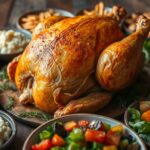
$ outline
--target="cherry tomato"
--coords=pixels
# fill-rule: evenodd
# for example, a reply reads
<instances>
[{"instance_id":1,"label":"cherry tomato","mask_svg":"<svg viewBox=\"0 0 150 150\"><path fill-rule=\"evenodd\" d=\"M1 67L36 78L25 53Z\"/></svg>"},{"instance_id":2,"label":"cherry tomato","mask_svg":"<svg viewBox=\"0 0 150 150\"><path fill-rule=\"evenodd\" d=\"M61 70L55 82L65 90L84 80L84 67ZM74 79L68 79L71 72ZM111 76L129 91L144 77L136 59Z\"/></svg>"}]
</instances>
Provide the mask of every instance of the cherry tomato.
<instances>
[{"instance_id":1,"label":"cherry tomato","mask_svg":"<svg viewBox=\"0 0 150 150\"><path fill-rule=\"evenodd\" d=\"M99 131L91 129L87 129L87 131L85 133L85 140L88 141L93 142L104 143L106 138L106 133L103 131Z\"/></svg>"},{"instance_id":2,"label":"cherry tomato","mask_svg":"<svg viewBox=\"0 0 150 150\"><path fill-rule=\"evenodd\" d=\"M63 138L56 134L55 134L52 139L52 144L55 146L64 146L65 144L65 142Z\"/></svg>"},{"instance_id":3,"label":"cherry tomato","mask_svg":"<svg viewBox=\"0 0 150 150\"><path fill-rule=\"evenodd\" d=\"M32 150L48 150L52 147L52 143L51 143L50 139L47 139L42 141L38 144L36 144L32 146Z\"/></svg>"}]
</instances>

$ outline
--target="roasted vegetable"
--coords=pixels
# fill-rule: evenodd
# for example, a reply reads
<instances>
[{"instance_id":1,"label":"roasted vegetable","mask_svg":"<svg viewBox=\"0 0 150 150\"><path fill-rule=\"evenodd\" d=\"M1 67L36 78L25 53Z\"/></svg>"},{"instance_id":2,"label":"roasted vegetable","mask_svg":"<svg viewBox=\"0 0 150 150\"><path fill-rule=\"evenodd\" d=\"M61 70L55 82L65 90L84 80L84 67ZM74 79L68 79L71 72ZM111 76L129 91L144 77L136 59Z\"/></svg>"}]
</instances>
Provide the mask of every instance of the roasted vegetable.
<instances>
[{"instance_id":1,"label":"roasted vegetable","mask_svg":"<svg viewBox=\"0 0 150 150\"><path fill-rule=\"evenodd\" d=\"M143 113L141 117L141 119L145 121L150 122L150 109L144 112Z\"/></svg>"}]
</instances>

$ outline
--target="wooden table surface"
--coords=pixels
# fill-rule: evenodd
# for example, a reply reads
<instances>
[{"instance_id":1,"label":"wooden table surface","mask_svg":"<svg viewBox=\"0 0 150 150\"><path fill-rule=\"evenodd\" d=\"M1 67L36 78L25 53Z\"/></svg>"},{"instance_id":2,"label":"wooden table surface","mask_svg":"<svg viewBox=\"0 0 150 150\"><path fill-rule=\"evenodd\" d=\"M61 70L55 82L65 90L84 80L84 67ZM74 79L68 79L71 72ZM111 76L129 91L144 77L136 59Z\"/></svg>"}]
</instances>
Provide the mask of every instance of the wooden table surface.
<instances>
[{"instance_id":1,"label":"wooden table surface","mask_svg":"<svg viewBox=\"0 0 150 150\"><path fill-rule=\"evenodd\" d=\"M15 27L17 19L20 15L26 12L31 10L44 9L48 7L51 7L65 9L74 13L76 13L80 10L84 8L88 8L93 6L100 0L15 0L14 3L12 1L14 0L0 0L0 16L1 20L0 24L0 28L4 28L6 26L11 26ZM104 1L106 5L111 6L115 4L120 4L124 6L128 11L129 12L135 11L138 12L138 11L142 12L146 11L150 11L150 0L141 0L143 1L137 0L106 0ZM27 137L31 132L34 128L24 124L17 121L16 122L17 130L17 134L14 143L7 149L12 150L21 150L22 148L22 146ZM0 64L2 64L1 61ZM5 6L4 4L5 2Z\"/></svg>"}]
</instances>

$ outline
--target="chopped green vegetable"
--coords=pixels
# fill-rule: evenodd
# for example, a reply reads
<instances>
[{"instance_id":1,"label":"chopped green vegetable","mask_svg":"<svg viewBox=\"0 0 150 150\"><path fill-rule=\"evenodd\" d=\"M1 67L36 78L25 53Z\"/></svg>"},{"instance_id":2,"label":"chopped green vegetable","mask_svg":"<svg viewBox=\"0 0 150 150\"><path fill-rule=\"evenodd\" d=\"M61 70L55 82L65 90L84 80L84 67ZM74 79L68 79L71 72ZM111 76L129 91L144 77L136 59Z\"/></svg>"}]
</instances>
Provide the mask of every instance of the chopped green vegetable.
<instances>
[{"instance_id":1,"label":"chopped green vegetable","mask_svg":"<svg viewBox=\"0 0 150 150\"><path fill-rule=\"evenodd\" d=\"M68 147L67 150L81 150L81 149L80 145L74 142L71 142Z\"/></svg>"},{"instance_id":2,"label":"chopped green vegetable","mask_svg":"<svg viewBox=\"0 0 150 150\"><path fill-rule=\"evenodd\" d=\"M130 116L129 120L129 124L139 135L144 141L150 143L150 122L142 121L141 118L141 114L139 110L135 108L130 108L129 111Z\"/></svg>"},{"instance_id":3,"label":"chopped green vegetable","mask_svg":"<svg viewBox=\"0 0 150 150\"><path fill-rule=\"evenodd\" d=\"M36 118L40 119L44 121L47 121L51 118L49 116L44 113L40 112L22 112L17 116L24 118Z\"/></svg>"},{"instance_id":4,"label":"chopped green vegetable","mask_svg":"<svg viewBox=\"0 0 150 150\"><path fill-rule=\"evenodd\" d=\"M141 120L141 114L139 110L134 108L129 108L129 112L131 116L130 118L130 122L134 122L135 123Z\"/></svg>"},{"instance_id":5,"label":"chopped green vegetable","mask_svg":"<svg viewBox=\"0 0 150 150\"><path fill-rule=\"evenodd\" d=\"M51 139L54 134L54 132L50 132L46 130L43 130L39 135L41 141L45 139Z\"/></svg>"},{"instance_id":6,"label":"chopped green vegetable","mask_svg":"<svg viewBox=\"0 0 150 150\"><path fill-rule=\"evenodd\" d=\"M73 130L69 135L69 139L72 141L76 142L80 141L84 138L82 129L78 128L77 128L73 129Z\"/></svg>"},{"instance_id":7,"label":"chopped green vegetable","mask_svg":"<svg viewBox=\"0 0 150 150\"><path fill-rule=\"evenodd\" d=\"M120 150L124 150L127 149L127 148L129 144L129 140L128 139L124 139L120 142L119 146Z\"/></svg>"},{"instance_id":8,"label":"chopped green vegetable","mask_svg":"<svg viewBox=\"0 0 150 150\"><path fill-rule=\"evenodd\" d=\"M143 51L145 55L145 61L148 62L150 61L150 39L147 39L144 43Z\"/></svg>"},{"instance_id":9,"label":"chopped green vegetable","mask_svg":"<svg viewBox=\"0 0 150 150\"><path fill-rule=\"evenodd\" d=\"M10 110L15 104L15 101L13 97L8 97L8 101L4 104L4 109Z\"/></svg>"},{"instance_id":10,"label":"chopped green vegetable","mask_svg":"<svg viewBox=\"0 0 150 150\"><path fill-rule=\"evenodd\" d=\"M143 133L150 133L150 122L143 121L139 121L139 122L134 123L136 124L131 124L131 126L138 134Z\"/></svg>"},{"instance_id":11,"label":"chopped green vegetable","mask_svg":"<svg viewBox=\"0 0 150 150\"><path fill-rule=\"evenodd\" d=\"M103 124L106 131L110 130L111 127L110 124L108 124L104 122Z\"/></svg>"},{"instance_id":12,"label":"chopped green vegetable","mask_svg":"<svg viewBox=\"0 0 150 150\"><path fill-rule=\"evenodd\" d=\"M57 147L52 147L51 150L67 150L63 147L55 146Z\"/></svg>"},{"instance_id":13,"label":"chopped green vegetable","mask_svg":"<svg viewBox=\"0 0 150 150\"><path fill-rule=\"evenodd\" d=\"M138 143L136 142L132 142L134 143L129 144L127 148L127 150L139 150L140 147Z\"/></svg>"},{"instance_id":14,"label":"chopped green vegetable","mask_svg":"<svg viewBox=\"0 0 150 150\"><path fill-rule=\"evenodd\" d=\"M53 127L51 125L47 127L46 130L50 132L53 132Z\"/></svg>"},{"instance_id":15,"label":"chopped green vegetable","mask_svg":"<svg viewBox=\"0 0 150 150\"><path fill-rule=\"evenodd\" d=\"M144 140L142 141L146 142L150 144L150 134L139 134L139 136Z\"/></svg>"},{"instance_id":16,"label":"chopped green vegetable","mask_svg":"<svg viewBox=\"0 0 150 150\"><path fill-rule=\"evenodd\" d=\"M102 144L95 142L93 142L92 145L92 150L102 150L103 146Z\"/></svg>"}]
</instances>

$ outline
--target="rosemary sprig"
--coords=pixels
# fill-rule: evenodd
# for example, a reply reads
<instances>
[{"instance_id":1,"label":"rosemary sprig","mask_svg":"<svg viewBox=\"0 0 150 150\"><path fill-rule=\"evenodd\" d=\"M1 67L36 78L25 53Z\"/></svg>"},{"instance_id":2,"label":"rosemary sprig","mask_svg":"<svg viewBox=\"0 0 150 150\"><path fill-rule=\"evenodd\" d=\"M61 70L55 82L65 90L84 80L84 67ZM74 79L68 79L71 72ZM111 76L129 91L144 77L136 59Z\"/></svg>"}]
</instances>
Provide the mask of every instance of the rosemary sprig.
<instances>
[{"instance_id":1,"label":"rosemary sprig","mask_svg":"<svg viewBox=\"0 0 150 150\"><path fill-rule=\"evenodd\" d=\"M4 104L4 109L10 110L15 104L15 101L13 97L8 97L8 101Z\"/></svg>"},{"instance_id":2,"label":"rosemary sprig","mask_svg":"<svg viewBox=\"0 0 150 150\"><path fill-rule=\"evenodd\" d=\"M22 112L17 116L24 118L36 118L40 119L44 121L48 121L50 118L48 115L41 112Z\"/></svg>"}]
</instances>

